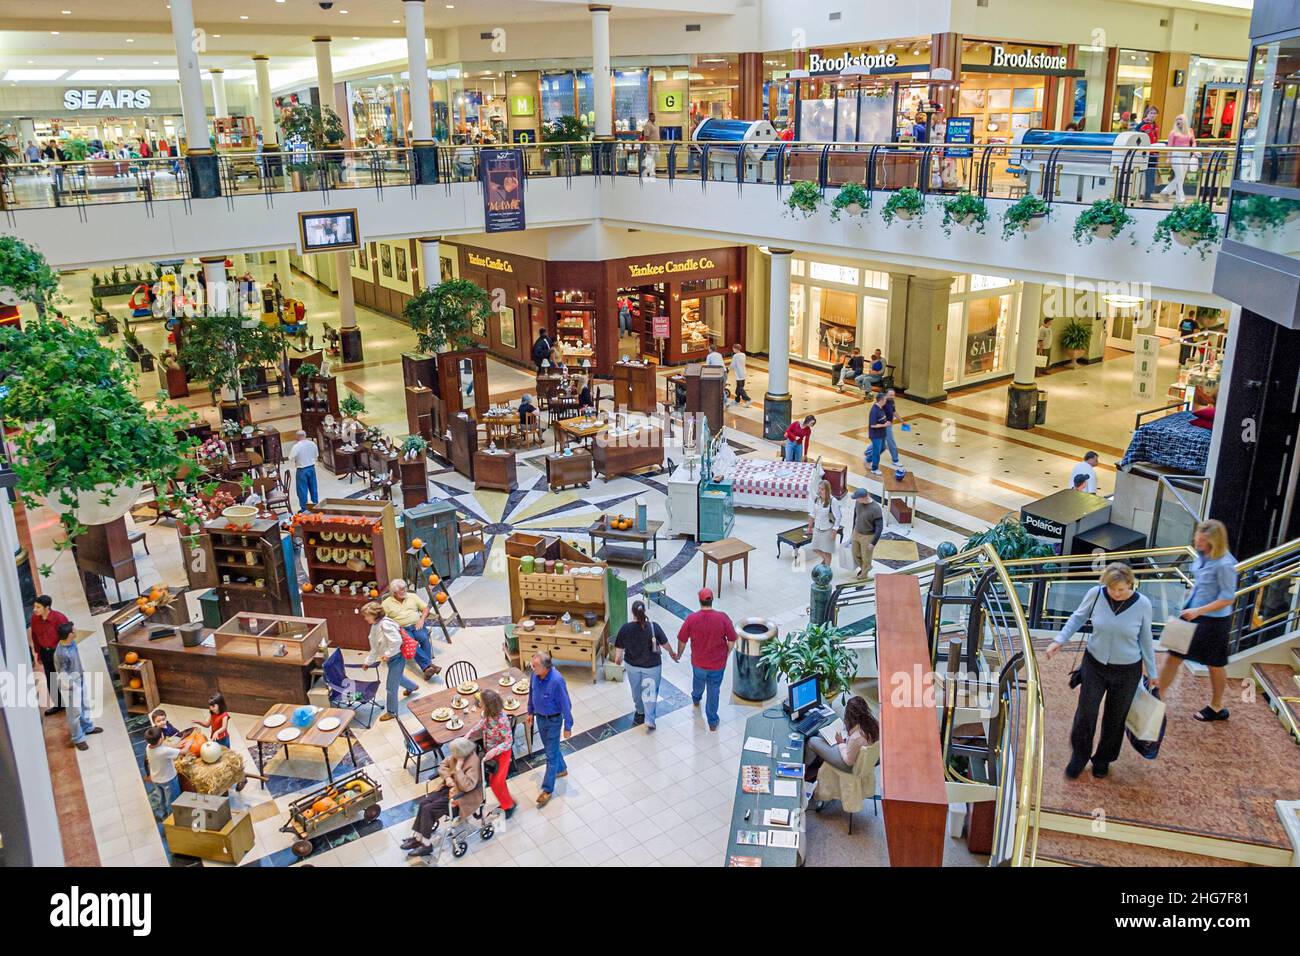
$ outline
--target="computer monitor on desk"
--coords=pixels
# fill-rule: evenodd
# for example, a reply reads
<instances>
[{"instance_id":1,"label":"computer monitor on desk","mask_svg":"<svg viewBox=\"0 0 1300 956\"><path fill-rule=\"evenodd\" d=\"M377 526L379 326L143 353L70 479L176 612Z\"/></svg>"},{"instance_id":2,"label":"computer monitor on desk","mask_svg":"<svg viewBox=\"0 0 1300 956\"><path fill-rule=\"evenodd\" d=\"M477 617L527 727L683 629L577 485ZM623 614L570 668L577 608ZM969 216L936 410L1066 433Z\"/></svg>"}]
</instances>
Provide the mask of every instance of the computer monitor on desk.
<instances>
[{"instance_id":1,"label":"computer monitor on desk","mask_svg":"<svg viewBox=\"0 0 1300 956\"><path fill-rule=\"evenodd\" d=\"M788 688L788 698L784 708L792 721L798 721L810 711L821 703L821 696L819 686L819 679L817 675L812 675L791 683Z\"/></svg>"}]
</instances>

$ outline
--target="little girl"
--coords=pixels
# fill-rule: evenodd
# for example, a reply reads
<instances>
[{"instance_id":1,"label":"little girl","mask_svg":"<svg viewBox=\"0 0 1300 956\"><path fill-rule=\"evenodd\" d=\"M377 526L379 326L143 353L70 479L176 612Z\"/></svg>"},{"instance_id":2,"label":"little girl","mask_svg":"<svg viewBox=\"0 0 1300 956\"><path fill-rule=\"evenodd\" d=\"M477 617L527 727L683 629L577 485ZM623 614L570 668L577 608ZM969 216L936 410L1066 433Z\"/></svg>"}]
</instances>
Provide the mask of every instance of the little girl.
<instances>
[{"instance_id":1,"label":"little girl","mask_svg":"<svg viewBox=\"0 0 1300 956\"><path fill-rule=\"evenodd\" d=\"M209 700L208 707L210 715L209 720L195 721L196 725L208 728L210 732L210 739L225 747L230 749L229 720L229 713L224 697L221 693L214 693Z\"/></svg>"}]
</instances>

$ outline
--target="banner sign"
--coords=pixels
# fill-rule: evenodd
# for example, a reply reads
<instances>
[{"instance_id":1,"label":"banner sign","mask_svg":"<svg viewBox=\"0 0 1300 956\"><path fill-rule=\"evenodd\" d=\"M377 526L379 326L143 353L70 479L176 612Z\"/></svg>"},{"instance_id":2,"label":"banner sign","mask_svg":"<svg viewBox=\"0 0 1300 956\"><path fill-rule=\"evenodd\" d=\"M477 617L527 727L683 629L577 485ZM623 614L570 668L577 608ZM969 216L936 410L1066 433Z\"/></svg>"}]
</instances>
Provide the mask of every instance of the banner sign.
<instances>
[{"instance_id":1,"label":"banner sign","mask_svg":"<svg viewBox=\"0 0 1300 956\"><path fill-rule=\"evenodd\" d=\"M480 158L484 190L485 216L485 232L490 233L524 230L525 226L523 152L517 149L482 149Z\"/></svg>"},{"instance_id":2,"label":"banner sign","mask_svg":"<svg viewBox=\"0 0 1300 956\"><path fill-rule=\"evenodd\" d=\"M950 116L946 122L944 142L950 144L973 144L973 117L957 116ZM955 148L949 147L944 150L944 156L952 158L963 158L972 156L972 150L968 148Z\"/></svg>"}]
</instances>

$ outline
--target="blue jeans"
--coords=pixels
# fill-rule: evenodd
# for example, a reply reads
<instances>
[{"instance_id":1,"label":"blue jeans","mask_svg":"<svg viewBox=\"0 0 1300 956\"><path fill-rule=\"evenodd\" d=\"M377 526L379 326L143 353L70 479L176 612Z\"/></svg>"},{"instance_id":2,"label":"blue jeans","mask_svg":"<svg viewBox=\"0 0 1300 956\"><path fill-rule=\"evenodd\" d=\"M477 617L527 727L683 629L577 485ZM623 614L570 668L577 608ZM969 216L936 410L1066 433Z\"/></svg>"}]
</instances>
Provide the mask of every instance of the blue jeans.
<instances>
[{"instance_id":1,"label":"blue jeans","mask_svg":"<svg viewBox=\"0 0 1300 956\"><path fill-rule=\"evenodd\" d=\"M885 442L893 463L896 467L899 463L899 454L894 435L893 425L886 427L885 438Z\"/></svg>"},{"instance_id":2,"label":"blue jeans","mask_svg":"<svg viewBox=\"0 0 1300 956\"><path fill-rule=\"evenodd\" d=\"M318 495L317 478L314 465L296 469L295 488L298 498L300 511L305 511L309 500L314 503L319 501Z\"/></svg>"},{"instance_id":3,"label":"blue jeans","mask_svg":"<svg viewBox=\"0 0 1300 956\"><path fill-rule=\"evenodd\" d=\"M170 781L162 784L154 783L153 787L159 796L159 807L161 818L165 820L171 813L172 802L182 793L179 775Z\"/></svg>"},{"instance_id":4,"label":"blue jeans","mask_svg":"<svg viewBox=\"0 0 1300 956\"><path fill-rule=\"evenodd\" d=\"M625 663L626 676L630 689L635 710L637 714L645 713L647 726L655 727L658 695L662 670L662 666L648 667L640 667Z\"/></svg>"},{"instance_id":5,"label":"blue jeans","mask_svg":"<svg viewBox=\"0 0 1300 956\"><path fill-rule=\"evenodd\" d=\"M413 691L417 689L417 685L404 675L406 660L402 656L400 651L386 660L386 691L385 708L390 713L396 715L398 710L399 688Z\"/></svg>"},{"instance_id":6,"label":"blue jeans","mask_svg":"<svg viewBox=\"0 0 1300 956\"><path fill-rule=\"evenodd\" d=\"M95 727L91 714L91 701L88 683L83 674L67 680L61 676L59 682L59 689L64 698L62 702L64 706L72 743L76 744L84 740L86 735Z\"/></svg>"},{"instance_id":7,"label":"blue jeans","mask_svg":"<svg viewBox=\"0 0 1300 956\"><path fill-rule=\"evenodd\" d=\"M403 629L415 640L417 647L413 662L421 672L432 665L431 640L428 627L421 627L409 626Z\"/></svg>"},{"instance_id":8,"label":"blue jeans","mask_svg":"<svg viewBox=\"0 0 1300 956\"><path fill-rule=\"evenodd\" d=\"M802 442L786 440L784 446L784 453L783 457L785 461L793 461L798 462L803 460L803 446Z\"/></svg>"},{"instance_id":9,"label":"blue jeans","mask_svg":"<svg viewBox=\"0 0 1300 956\"><path fill-rule=\"evenodd\" d=\"M725 666L713 671L693 666L692 701L699 702L704 696L704 711L707 723L711 727L717 726L719 719L718 710L721 686L725 673Z\"/></svg>"},{"instance_id":10,"label":"blue jeans","mask_svg":"<svg viewBox=\"0 0 1300 956\"><path fill-rule=\"evenodd\" d=\"M880 470L880 466L886 442L886 437L874 438L870 439L871 443L865 456L867 463L872 471L876 471Z\"/></svg>"},{"instance_id":11,"label":"blue jeans","mask_svg":"<svg viewBox=\"0 0 1300 956\"><path fill-rule=\"evenodd\" d=\"M553 793L558 773L567 770L562 751L562 736L563 718L560 714L552 715L536 714L534 718L538 732L542 740L546 761L544 777L541 789L547 793Z\"/></svg>"}]
</instances>

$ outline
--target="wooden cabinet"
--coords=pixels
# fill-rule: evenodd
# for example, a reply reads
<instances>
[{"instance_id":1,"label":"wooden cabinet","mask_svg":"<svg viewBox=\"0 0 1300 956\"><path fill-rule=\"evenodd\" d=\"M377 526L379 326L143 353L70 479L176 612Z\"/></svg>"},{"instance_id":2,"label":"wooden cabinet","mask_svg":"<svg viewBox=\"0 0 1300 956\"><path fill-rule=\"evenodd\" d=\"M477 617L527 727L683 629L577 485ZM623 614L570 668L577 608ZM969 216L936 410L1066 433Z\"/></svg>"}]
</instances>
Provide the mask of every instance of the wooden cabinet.
<instances>
[{"instance_id":1,"label":"wooden cabinet","mask_svg":"<svg viewBox=\"0 0 1300 956\"><path fill-rule=\"evenodd\" d=\"M410 508L428 501L428 488L426 458L422 455L412 460L402 459L399 464L401 490L404 508Z\"/></svg>"},{"instance_id":2,"label":"wooden cabinet","mask_svg":"<svg viewBox=\"0 0 1300 956\"><path fill-rule=\"evenodd\" d=\"M613 365L612 373L615 407L650 414L655 411L657 398L656 379L656 367L648 364L619 362Z\"/></svg>"},{"instance_id":3,"label":"wooden cabinet","mask_svg":"<svg viewBox=\"0 0 1300 956\"><path fill-rule=\"evenodd\" d=\"M509 492L517 489L517 467L514 453L506 451L477 450L474 457L474 480L476 489L491 489Z\"/></svg>"},{"instance_id":4,"label":"wooden cabinet","mask_svg":"<svg viewBox=\"0 0 1300 956\"><path fill-rule=\"evenodd\" d=\"M462 417L458 414L452 415L447 425L452 437L447 444L447 456L455 470L471 480L474 478L474 467L475 457L478 450L477 423L472 417Z\"/></svg>"},{"instance_id":5,"label":"wooden cabinet","mask_svg":"<svg viewBox=\"0 0 1300 956\"><path fill-rule=\"evenodd\" d=\"M408 385L405 389L405 399L408 433L421 436L427 440L431 439L434 433L434 392L429 388Z\"/></svg>"},{"instance_id":6,"label":"wooden cabinet","mask_svg":"<svg viewBox=\"0 0 1300 956\"><path fill-rule=\"evenodd\" d=\"M711 542L721 540L730 536L734 523L734 499L730 481L718 482L708 481L701 484L699 500L699 517L698 540L702 542Z\"/></svg>"},{"instance_id":7,"label":"wooden cabinet","mask_svg":"<svg viewBox=\"0 0 1300 956\"><path fill-rule=\"evenodd\" d=\"M553 491L580 485L589 486L593 476L593 455L587 448L575 448L570 455L556 454L546 456L546 470L548 487Z\"/></svg>"},{"instance_id":8,"label":"wooden cabinet","mask_svg":"<svg viewBox=\"0 0 1300 956\"><path fill-rule=\"evenodd\" d=\"M277 465L284 460L281 435L277 430L265 430L249 436L240 436L229 440L230 446L237 455L246 455L249 451L254 451L261 455L267 464Z\"/></svg>"},{"instance_id":9,"label":"wooden cabinet","mask_svg":"<svg viewBox=\"0 0 1300 956\"><path fill-rule=\"evenodd\" d=\"M120 582L137 579L137 569L132 546L129 540L124 516L106 524L91 525L80 535L74 539L74 554L78 568L83 574L88 573L113 581L120 601Z\"/></svg>"},{"instance_id":10,"label":"wooden cabinet","mask_svg":"<svg viewBox=\"0 0 1300 956\"><path fill-rule=\"evenodd\" d=\"M274 519L257 519L248 528L229 530L224 518L205 524L202 536L194 546L205 549L205 562L212 572L202 578L217 591L222 616L227 619L242 611L276 614L292 614L295 610L290 592L296 585L296 570L287 562L278 522Z\"/></svg>"},{"instance_id":11,"label":"wooden cabinet","mask_svg":"<svg viewBox=\"0 0 1300 956\"><path fill-rule=\"evenodd\" d=\"M222 863L238 864L254 846L255 838L251 812L246 811L233 811L230 819L221 830L196 830L187 826L178 826L173 816L168 816L163 825L165 837L170 851L176 855L195 857Z\"/></svg>"},{"instance_id":12,"label":"wooden cabinet","mask_svg":"<svg viewBox=\"0 0 1300 956\"><path fill-rule=\"evenodd\" d=\"M299 377L299 391L302 429L310 436L317 436L321 423L326 416L340 417L337 379L332 376L316 376L311 378Z\"/></svg>"},{"instance_id":13,"label":"wooden cabinet","mask_svg":"<svg viewBox=\"0 0 1300 956\"><path fill-rule=\"evenodd\" d=\"M684 411L689 414L703 415L707 420L710 433L715 433L723 426L724 392L727 376L725 367L710 366L698 363L687 366L684 371L686 404Z\"/></svg>"},{"instance_id":14,"label":"wooden cabinet","mask_svg":"<svg viewBox=\"0 0 1300 956\"><path fill-rule=\"evenodd\" d=\"M402 549L410 548L413 539L420 539L433 563L432 568L442 577L451 581L462 572L459 545L458 515L455 504L439 499L403 511L402 536Z\"/></svg>"},{"instance_id":15,"label":"wooden cabinet","mask_svg":"<svg viewBox=\"0 0 1300 956\"><path fill-rule=\"evenodd\" d=\"M614 477L627 474L649 467L662 467L664 459L664 452L661 429L655 428L653 437L648 437L636 431L626 438L604 441L605 436L598 436L592 447L594 471L607 481Z\"/></svg>"}]
</instances>

